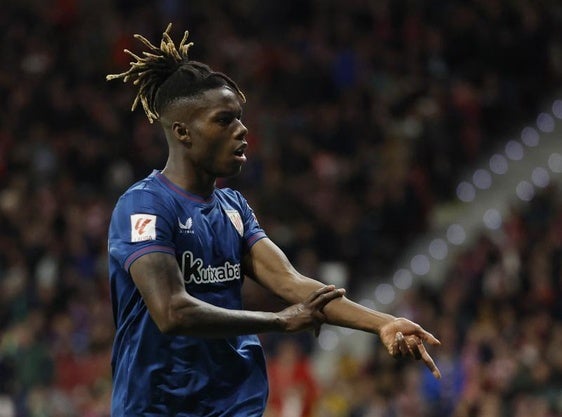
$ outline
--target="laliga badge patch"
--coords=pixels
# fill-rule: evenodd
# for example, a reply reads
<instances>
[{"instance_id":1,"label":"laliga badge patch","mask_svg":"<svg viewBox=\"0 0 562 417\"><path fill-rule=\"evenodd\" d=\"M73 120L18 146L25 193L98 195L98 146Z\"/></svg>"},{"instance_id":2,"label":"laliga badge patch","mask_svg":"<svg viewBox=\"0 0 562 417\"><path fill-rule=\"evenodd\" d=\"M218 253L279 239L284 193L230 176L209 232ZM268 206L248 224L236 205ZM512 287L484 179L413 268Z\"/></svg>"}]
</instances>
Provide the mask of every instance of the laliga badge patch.
<instances>
[{"instance_id":1,"label":"laliga badge patch","mask_svg":"<svg viewBox=\"0 0 562 417\"><path fill-rule=\"evenodd\" d=\"M156 216L149 214L133 214L130 216L131 222L131 242L138 242L156 239Z\"/></svg>"},{"instance_id":2,"label":"laliga badge patch","mask_svg":"<svg viewBox=\"0 0 562 417\"><path fill-rule=\"evenodd\" d=\"M229 218L232 223L236 229L239 235L242 237L244 232L244 227L241 216L237 210L227 210L229 209L225 210L225 211Z\"/></svg>"}]
</instances>

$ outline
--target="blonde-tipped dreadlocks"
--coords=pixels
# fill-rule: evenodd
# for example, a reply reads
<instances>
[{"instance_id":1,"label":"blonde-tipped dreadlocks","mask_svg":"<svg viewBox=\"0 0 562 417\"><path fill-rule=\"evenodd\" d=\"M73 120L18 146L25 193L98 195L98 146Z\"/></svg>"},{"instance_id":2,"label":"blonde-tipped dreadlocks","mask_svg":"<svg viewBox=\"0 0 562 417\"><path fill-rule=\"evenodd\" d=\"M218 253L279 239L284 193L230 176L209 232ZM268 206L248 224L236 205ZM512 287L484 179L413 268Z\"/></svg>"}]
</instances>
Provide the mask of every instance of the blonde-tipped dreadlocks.
<instances>
[{"instance_id":1,"label":"blonde-tipped dreadlocks","mask_svg":"<svg viewBox=\"0 0 562 417\"><path fill-rule=\"evenodd\" d=\"M194 42L187 42L188 36L188 30L184 34L182 39L177 49L169 34L172 24L170 23L164 32L159 47L154 45L142 35L137 34L133 36L142 42L150 51L143 51L141 57L126 49L123 51L135 59L128 71L118 74L111 74L106 76L107 81L120 78L125 82L132 80L133 85L138 85L138 92L133 102L131 110L135 109L140 101L150 123L159 119L161 110L167 105L180 98L194 96L206 90L223 86L227 86L232 89L245 101L244 95L234 81L224 74L213 71L205 64L195 61L189 60L188 53Z\"/></svg>"}]
</instances>

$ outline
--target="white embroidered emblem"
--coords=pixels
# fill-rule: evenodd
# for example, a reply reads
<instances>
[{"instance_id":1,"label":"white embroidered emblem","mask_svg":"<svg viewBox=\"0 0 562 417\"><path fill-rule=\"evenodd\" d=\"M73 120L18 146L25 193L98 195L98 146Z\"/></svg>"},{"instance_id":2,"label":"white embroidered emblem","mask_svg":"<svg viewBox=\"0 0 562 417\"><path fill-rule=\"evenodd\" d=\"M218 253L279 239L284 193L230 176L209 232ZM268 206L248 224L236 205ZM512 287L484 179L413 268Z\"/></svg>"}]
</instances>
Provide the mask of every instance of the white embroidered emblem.
<instances>
[{"instance_id":1,"label":"white embroidered emblem","mask_svg":"<svg viewBox=\"0 0 562 417\"><path fill-rule=\"evenodd\" d=\"M236 210L227 210L229 209L225 210L225 211L229 218L232 223L236 229L239 235L242 237L244 233L244 227L242 219L238 211Z\"/></svg>"},{"instance_id":2,"label":"white embroidered emblem","mask_svg":"<svg viewBox=\"0 0 562 417\"><path fill-rule=\"evenodd\" d=\"M183 230L188 230L192 228L193 222L192 218L190 217L186 219L185 223L182 223L180 219L178 217L179 228Z\"/></svg>"}]
</instances>

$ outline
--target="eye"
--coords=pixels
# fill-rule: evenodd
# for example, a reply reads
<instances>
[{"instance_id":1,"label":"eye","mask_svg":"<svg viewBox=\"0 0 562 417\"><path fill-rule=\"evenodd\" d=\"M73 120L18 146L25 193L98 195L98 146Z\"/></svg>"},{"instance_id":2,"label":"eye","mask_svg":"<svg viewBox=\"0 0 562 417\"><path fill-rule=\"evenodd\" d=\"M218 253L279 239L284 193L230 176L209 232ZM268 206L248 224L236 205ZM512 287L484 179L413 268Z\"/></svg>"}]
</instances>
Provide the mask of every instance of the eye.
<instances>
[{"instance_id":1,"label":"eye","mask_svg":"<svg viewBox=\"0 0 562 417\"><path fill-rule=\"evenodd\" d=\"M236 119L240 121L242 116L241 112L232 112L228 111L230 112L221 112L216 115L215 119L214 119L217 124L223 127L226 127L233 123Z\"/></svg>"},{"instance_id":2,"label":"eye","mask_svg":"<svg viewBox=\"0 0 562 417\"><path fill-rule=\"evenodd\" d=\"M224 126L228 126L233 121L234 117L231 115L220 115L216 120L219 125Z\"/></svg>"},{"instance_id":3,"label":"eye","mask_svg":"<svg viewBox=\"0 0 562 417\"><path fill-rule=\"evenodd\" d=\"M231 113L233 114L224 114L220 115L215 119L217 123L221 126L226 127L230 125L234 120L242 120L242 116L241 114L237 114Z\"/></svg>"}]
</instances>

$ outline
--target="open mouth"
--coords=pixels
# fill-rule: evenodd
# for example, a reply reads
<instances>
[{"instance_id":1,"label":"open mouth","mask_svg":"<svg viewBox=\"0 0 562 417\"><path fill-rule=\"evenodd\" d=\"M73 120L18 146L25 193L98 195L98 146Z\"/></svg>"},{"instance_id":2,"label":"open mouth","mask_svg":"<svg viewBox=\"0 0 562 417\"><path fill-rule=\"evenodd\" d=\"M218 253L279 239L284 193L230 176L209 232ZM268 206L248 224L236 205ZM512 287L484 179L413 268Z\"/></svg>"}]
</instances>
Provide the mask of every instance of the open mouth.
<instances>
[{"instance_id":1,"label":"open mouth","mask_svg":"<svg viewBox=\"0 0 562 417\"><path fill-rule=\"evenodd\" d=\"M244 155L245 150L247 147L247 143L243 143L242 145L235 149L234 154L235 156L239 157L243 157Z\"/></svg>"}]
</instances>

